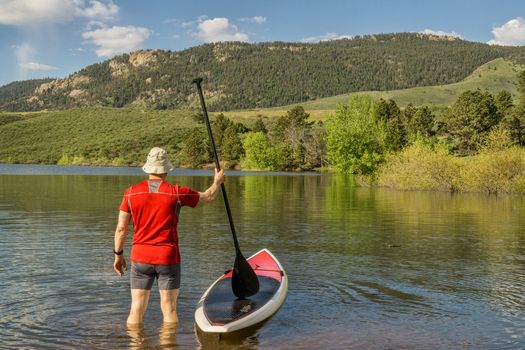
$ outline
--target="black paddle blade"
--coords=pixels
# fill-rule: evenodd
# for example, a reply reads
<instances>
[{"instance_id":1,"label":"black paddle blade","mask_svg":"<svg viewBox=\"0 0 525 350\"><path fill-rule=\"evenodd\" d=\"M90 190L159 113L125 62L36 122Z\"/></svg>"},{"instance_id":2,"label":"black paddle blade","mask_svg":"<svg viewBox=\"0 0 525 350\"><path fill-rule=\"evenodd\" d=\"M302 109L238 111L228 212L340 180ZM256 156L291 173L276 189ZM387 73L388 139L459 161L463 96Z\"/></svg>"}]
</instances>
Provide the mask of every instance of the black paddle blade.
<instances>
[{"instance_id":1,"label":"black paddle blade","mask_svg":"<svg viewBox=\"0 0 525 350\"><path fill-rule=\"evenodd\" d=\"M237 252L232 275L232 289L235 296L239 298L245 298L251 296L255 294L259 291L259 283L258 278L252 268L242 254Z\"/></svg>"}]
</instances>

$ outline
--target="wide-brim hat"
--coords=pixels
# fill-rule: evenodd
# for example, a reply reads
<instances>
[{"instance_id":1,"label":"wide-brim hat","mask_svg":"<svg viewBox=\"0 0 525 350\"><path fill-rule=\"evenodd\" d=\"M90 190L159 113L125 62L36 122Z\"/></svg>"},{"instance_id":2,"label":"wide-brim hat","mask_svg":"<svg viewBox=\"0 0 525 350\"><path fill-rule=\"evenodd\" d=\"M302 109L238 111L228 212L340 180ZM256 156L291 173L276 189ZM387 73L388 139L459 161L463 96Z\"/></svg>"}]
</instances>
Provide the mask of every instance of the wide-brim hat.
<instances>
[{"instance_id":1,"label":"wide-brim hat","mask_svg":"<svg viewBox=\"0 0 525 350\"><path fill-rule=\"evenodd\" d=\"M143 171L149 174L164 174L174 169L174 168L168 157L167 152L163 149L159 147L155 147L150 150L148 155L147 160L143 167L142 166Z\"/></svg>"}]
</instances>

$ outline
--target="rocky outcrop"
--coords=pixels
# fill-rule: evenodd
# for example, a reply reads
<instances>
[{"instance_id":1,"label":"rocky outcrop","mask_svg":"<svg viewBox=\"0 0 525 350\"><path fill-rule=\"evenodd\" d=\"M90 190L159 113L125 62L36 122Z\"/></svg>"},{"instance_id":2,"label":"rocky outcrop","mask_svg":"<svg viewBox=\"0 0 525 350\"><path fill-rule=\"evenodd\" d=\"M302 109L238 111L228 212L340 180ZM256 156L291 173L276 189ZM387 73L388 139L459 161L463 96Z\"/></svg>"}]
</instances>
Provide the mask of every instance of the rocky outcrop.
<instances>
[{"instance_id":1,"label":"rocky outcrop","mask_svg":"<svg viewBox=\"0 0 525 350\"><path fill-rule=\"evenodd\" d=\"M158 61L158 50L141 50L134 52L130 53L127 62L120 60L115 60L117 59L110 60L108 64L113 77L123 77L127 76L131 69L141 67L147 67L151 66Z\"/></svg>"},{"instance_id":2,"label":"rocky outcrop","mask_svg":"<svg viewBox=\"0 0 525 350\"><path fill-rule=\"evenodd\" d=\"M52 91L55 81L51 81L53 82L42 84L34 90L34 93L37 95L41 95L46 93L50 93Z\"/></svg>"},{"instance_id":3,"label":"rocky outcrop","mask_svg":"<svg viewBox=\"0 0 525 350\"><path fill-rule=\"evenodd\" d=\"M129 63L134 67L148 66L158 61L158 55L157 57L158 51L156 50L150 50L144 51L140 51L132 52L129 56Z\"/></svg>"},{"instance_id":4,"label":"rocky outcrop","mask_svg":"<svg viewBox=\"0 0 525 350\"><path fill-rule=\"evenodd\" d=\"M417 36L418 38L423 39L427 39L433 41L455 41L461 39L457 37L452 35L438 35L434 34L418 33Z\"/></svg>"},{"instance_id":5,"label":"rocky outcrop","mask_svg":"<svg viewBox=\"0 0 525 350\"><path fill-rule=\"evenodd\" d=\"M111 60L108 64L111 72L111 76L116 77L124 76L125 75L129 72L129 68L127 64L122 62L119 62L115 60Z\"/></svg>"},{"instance_id":6,"label":"rocky outcrop","mask_svg":"<svg viewBox=\"0 0 525 350\"><path fill-rule=\"evenodd\" d=\"M34 90L35 95L40 95L49 93L53 93L62 90L75 89L81 87L86 84L90 83L90 78L79 74L75 74L67 78L63 79L59 79L51 81L52 82L42 84Z\"/></svg>"},{"instance_id":7,"label":"rocky outcrop","mask_svg":"<svg viewBox=\"0 0 525 350\"><path fill-rule=\"evenodd\" d=\"M71 91L68 96L76 99L81 97L85 92L84 90L79 89L75 89Z\"/></svg>"}]
</instances>

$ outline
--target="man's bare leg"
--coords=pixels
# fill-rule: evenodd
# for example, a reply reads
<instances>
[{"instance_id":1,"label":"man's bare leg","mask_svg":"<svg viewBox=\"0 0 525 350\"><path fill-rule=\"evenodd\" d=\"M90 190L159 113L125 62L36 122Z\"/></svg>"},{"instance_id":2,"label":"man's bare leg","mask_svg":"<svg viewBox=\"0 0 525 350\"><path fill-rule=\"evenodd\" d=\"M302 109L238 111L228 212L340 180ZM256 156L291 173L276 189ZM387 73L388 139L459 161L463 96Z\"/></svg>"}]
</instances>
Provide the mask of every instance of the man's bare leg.
<instances>
[{"instance_id":1,"label":"man's bare leg","mask_svg":"<svg viewBox=\"0 0 525 350\"><path fill-rule=\"evenodd\" d=\"M176 346L176 339L177 323L168 323L166 322L160 327L159 332L159 339L161 347L161 348L174 349Z\"/></svg>"},{"instance_id":2,"label":"man's bare leg","mask_svg":"<svg viewBox=\"0 0 525 350\"><path fill-rule=\"evenodd\" d=\"M163 315L163 319L165 323L174 323L178 322L177 311L176 306L179 293L179 289L172 289L168 290L159 290L160 294L160 298L161 308Z\"/></svg>"},{"instance_id":3,"label":"man's bare leg","mask_svg":"<svg viewBox=\"0 0 525 350\"><path fill-rule=\"evenodd\" d=\"M131 289L132 302L129 315L127 321L128 324L133 325L142 324L143 317L148 305L148 302L151 290L135 289Z\"/></svg>"},{"instance_id":4,"label":"man's bare leg","mask_svg":"<svg viewBox=\"0 0 525 350\"><path fill-rule=\"evenodd\" d=\"M151 347L149 343L149 339L142 324L130 324L128 323L127 327L127 331L129 338L130 342L129 347L131 349L148 349Z\"/></svg>"}]
</instances>

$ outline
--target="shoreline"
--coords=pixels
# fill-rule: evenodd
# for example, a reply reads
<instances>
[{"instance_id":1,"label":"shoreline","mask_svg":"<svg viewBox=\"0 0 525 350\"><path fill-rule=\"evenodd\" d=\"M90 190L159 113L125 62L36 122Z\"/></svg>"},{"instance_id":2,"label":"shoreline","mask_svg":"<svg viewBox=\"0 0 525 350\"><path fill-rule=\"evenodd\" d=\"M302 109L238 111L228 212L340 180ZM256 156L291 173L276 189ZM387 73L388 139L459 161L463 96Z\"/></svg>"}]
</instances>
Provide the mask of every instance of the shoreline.
<instances>
[{"instance_id":1,"label":"shoreline","mask_svg":"<svg viewBox=\"0 0 525 350\"><path fill-rule=\"evenodd\" d=\"M102 175L113 176L146 176L140 166L91 165L70 165L42 164L0 163L0 176L3 175L91 175L98 176ZM225 169L229 176L320 176L328 174L313 171L295 172L277 171ZM176 167L168 176L213 176L213 168L192 168Z\"/></svg>"},{"instance_id":2,"label":"shoreline","mask_svg":"<svg viewBox=\"0 0 525 350\"><path fill-rule=\"evenodd\" d=\"M348 187L355 187L375 189L381 189L398 192L426 192L448 194L452 195L461 194L480 194L495 197L501 196L506 197L523 197L525 194L519 191L502 191L497 193L493 193L481 190L476 190L463 188L452 191L439 189L419 188L415 187L409 188L399 188L379 184L377 180L371 180L365 177L357 175L339 173L331 169L316 171L289 172L283 171L244 170L226 169L228 176L309 176L340 176L348 178L351 182ZM90 165L68 165L46 164L22 164L0 163L0 176L38 175L47 176L61 176L65 175L82 176L146 176L140 166ZM187 176L208 177L213 175L212 167L204 168L191 168L177 167L168 175L171 177L182 177Z\"/></svg>"}]
</instances>

